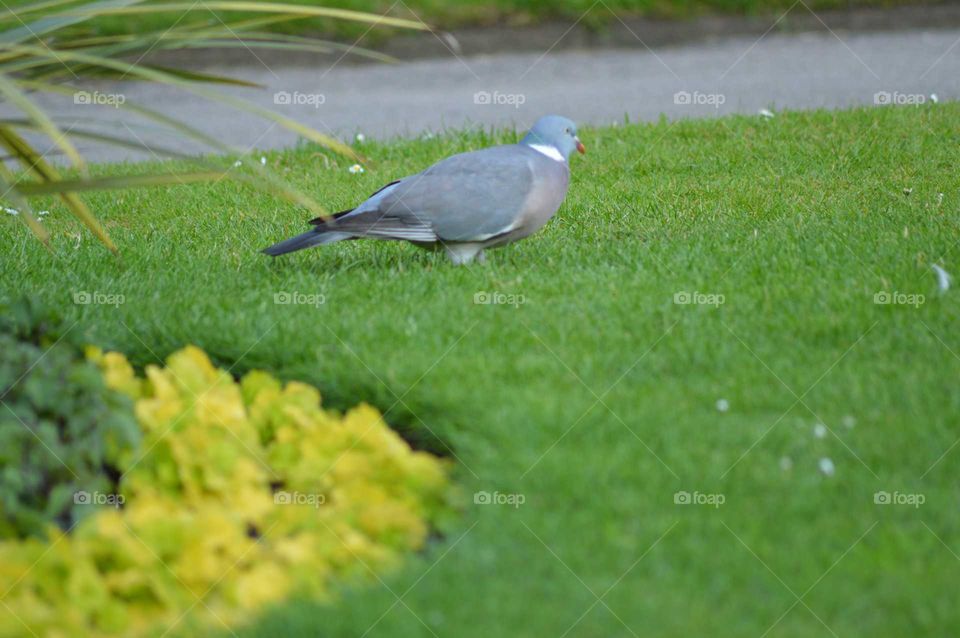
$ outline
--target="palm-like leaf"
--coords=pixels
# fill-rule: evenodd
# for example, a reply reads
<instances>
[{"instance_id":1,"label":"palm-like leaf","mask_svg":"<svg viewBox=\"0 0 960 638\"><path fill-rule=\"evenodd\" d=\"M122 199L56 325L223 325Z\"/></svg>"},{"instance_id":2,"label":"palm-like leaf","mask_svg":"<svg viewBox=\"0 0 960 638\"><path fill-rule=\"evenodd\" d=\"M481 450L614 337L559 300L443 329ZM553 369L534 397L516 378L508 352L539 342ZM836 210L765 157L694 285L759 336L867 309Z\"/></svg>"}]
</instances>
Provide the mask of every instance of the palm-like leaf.
<instances>
[{"instance_id":1,"label":"palm-like leaf","mask_svg":"<svg viewBox=\"0 0 960 638\"><path fill-rule=\"evenodd\" d=\"M324 18L411 29L427 28L420 22L335 8L265 2L220 0L192 3L133 0L43 0L0 11L0 99L15 107L24 116L0 119L0 146L22 167L19 175L0 161L0 187L37 237L46 242L49 235L33 214L29 202L29 197L54 194L111 250L116 250L107 233L77 193L92 190L143 187L229 178L246 182L324 216L325 211L316 201L286 184L255 162L248 162L246 171L225 171L213 161L197 160L198 168L194 172L171 174L153 173L117 178L89 178L74 140L87 139L123 147L145 148L138 140L61 125L41 108L33 97L38 93L73 95L76 89L66 83L83 78L125 78L155 82L260 116L346 157L361 159L350 147L331 137L276 112L216 90L213 84L251 85L240 79L123 60L132 56L162 49L233 47L282 49L316 52L342 51L383 60L389 58L375 52L312 38L270 33L262 28L294 19ZM80 30L82 23L104 16L193 11L240 12L263 15L218 25L187 23L156 32L96 37ZM144 106L126 102L118 106L172 129L175 133L220 154L241 155L245 153L210 137L200 130ZM78 176L64 178L23 135L22 131L43 135L71 161ZM173 157L179 154L153 147L150 151Z\"/></svg>"}]
</instances>

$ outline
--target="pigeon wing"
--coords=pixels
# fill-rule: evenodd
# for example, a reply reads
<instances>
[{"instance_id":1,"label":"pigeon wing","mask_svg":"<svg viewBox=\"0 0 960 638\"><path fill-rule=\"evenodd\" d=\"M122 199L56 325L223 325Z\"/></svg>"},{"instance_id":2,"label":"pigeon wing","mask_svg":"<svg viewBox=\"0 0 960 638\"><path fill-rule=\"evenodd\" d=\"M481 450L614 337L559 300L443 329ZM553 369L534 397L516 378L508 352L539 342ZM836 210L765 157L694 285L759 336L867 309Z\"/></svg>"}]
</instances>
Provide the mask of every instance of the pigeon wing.
<instances>
[{"instance_id":1,"label":"pigeon wing","mask_svg":"<svg viewBox=\"0 0 960 638\"><path fill-rule=\"evenodd\" d=\"M386 218L396 217L411 225L422 224L431 228L439 239L445 241L481 241L510 231L519 222L524 204L532 188L534 176L533 157L520 146L502 146L452 156L434 165L423 172L404 179L378 195L376 210Z\"/></svg>"}]
</instances>

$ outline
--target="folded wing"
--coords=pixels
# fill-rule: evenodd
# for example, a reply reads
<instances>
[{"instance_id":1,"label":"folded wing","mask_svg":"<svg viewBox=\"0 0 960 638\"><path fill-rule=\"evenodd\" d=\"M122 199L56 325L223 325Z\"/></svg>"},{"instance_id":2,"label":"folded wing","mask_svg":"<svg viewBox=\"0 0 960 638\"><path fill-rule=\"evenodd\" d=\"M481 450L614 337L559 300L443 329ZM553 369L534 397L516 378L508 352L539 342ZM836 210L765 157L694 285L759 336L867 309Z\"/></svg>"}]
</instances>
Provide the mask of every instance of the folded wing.
<instances>
[{"instance_id":1,"label":"folded wing","mask_svg":"<svg viewBox=\"0 0 960 638\"><path fill-rule=\"evenodd\" d=\"M349 220L364 220L383 232L399 232L418 237L412 241L426 241L428 228L435 238L444 241L480 241L509 231L516 225L525 200L531 189L533 172L529 155L515 147L503 146L453 156L434 165L422 173L408 177L380 191L355 210L337 222L338 229Z\"/></svg>"}]
</instances>

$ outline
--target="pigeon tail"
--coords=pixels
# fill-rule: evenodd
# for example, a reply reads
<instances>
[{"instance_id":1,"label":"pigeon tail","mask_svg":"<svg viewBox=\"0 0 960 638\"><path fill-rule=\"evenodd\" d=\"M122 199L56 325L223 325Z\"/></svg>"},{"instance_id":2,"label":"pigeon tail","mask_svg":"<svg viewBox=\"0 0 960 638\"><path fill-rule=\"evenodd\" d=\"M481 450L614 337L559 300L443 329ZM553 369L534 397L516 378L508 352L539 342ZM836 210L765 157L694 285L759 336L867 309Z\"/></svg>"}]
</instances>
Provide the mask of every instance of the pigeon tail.
<instances>
[{"instance_id":1,"label":"pigeon tail","mask_svg":"<svg viewBox=\"0 0 960 638\"><path fill-rule=\"evenodd\" d=\"M277 243L262 250L263 254L264 253L273 257L319 245L327 244L351 238L353 236L349 233L337 232L330 232L325 229L318 228Z\"/></svg>"}]
</instances>

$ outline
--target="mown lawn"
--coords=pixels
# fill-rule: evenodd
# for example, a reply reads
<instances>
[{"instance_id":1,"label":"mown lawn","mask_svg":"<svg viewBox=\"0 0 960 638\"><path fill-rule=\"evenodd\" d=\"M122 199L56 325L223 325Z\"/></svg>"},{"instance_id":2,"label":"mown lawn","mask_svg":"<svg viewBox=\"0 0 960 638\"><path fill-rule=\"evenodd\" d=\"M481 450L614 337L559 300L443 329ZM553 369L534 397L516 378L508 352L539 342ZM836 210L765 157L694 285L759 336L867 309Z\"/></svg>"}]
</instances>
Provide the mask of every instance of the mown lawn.
<instances>
[{"instance_id":1,"label":"mown lawn","mask_svg":"<svg viewBox=\"0 0 960 638\"><path fill-rule=\"evenodd\" d=\"M395 574L347 590L335 606L295 601L273 611L241 636L945 636L960 631L955 589L960 553L959 468L960 289L939 293L932 263L958 275L960 105L936 105L633 125L581 131L589 155L574 159L571 191L557 218L537 237L491 253L485 266L452 268L441 256L398 244L350 242L271 260L257 250L304 228L306 213L227 182L89 197L124 254L114 259L56 205L50 203L53 251L44 251L15 216L0 219L5 294L24 291L60 308L96 344L124 351L142 365L192 342L238 373L255 367L314 383L337 408L368 401L417 439L439 438L452 448L467 501L461 522ZM337 211L392 179L417 170L448 154L492 143L490 134L454 134L362 148L377 164L358 176L309 147L267 156L269 164ZM874 504L878 491L923 497L921 506ZM124 296L117 306L72 303L77 292ZM476 492L518 495L519 506L473 503ZM681 490L722 505L675 504ZM281 292L303 301L314 294L320 305L274 303ZM914 303L876 304L878 291ZM699 300L718 305L673 303L684 291ZM516 304L475 304L477 293Z\"/></svg>"}]
</instances>

